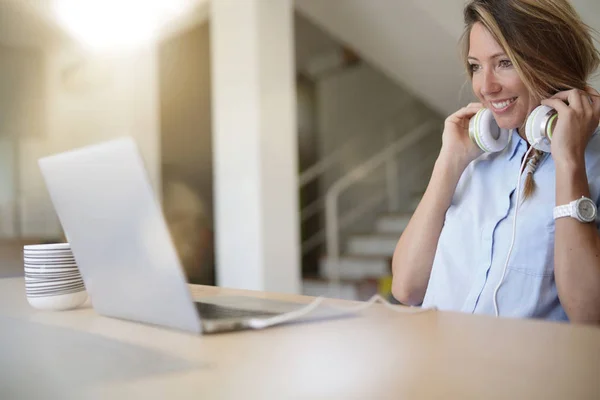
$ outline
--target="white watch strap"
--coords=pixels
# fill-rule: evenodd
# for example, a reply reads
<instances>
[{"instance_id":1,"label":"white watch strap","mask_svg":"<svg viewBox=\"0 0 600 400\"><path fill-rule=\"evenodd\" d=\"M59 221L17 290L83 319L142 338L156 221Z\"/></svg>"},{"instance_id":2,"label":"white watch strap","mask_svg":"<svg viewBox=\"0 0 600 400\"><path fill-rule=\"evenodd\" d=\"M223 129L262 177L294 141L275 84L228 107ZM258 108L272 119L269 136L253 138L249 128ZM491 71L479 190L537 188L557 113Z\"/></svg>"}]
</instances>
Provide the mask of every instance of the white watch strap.
<instances>
[{"instance_id":1,"label":"white watch strap","mask_svg":"<svg viewBox=\"0 0 600 400\"><path fill-rule=\"evenodd\" d=\"M567 205L563 205L554 207L553 214L554 219L560 218L563 217L570 217L571 215L572 204L568 204Z\"/></svg>"}]
</instances>

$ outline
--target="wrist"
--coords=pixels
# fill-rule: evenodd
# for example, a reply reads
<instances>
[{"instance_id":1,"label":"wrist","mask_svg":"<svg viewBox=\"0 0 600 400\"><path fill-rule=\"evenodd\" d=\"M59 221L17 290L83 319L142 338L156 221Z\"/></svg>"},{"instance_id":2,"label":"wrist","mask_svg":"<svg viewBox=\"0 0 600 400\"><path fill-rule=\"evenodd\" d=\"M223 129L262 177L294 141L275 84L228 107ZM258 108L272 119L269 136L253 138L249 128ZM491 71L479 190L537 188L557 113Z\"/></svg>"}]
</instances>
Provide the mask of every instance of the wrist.
<instances>
[{"instance_id":1,"label":"wrist","mask_svg":"<svg viewBox=\"0 0 600 400\"><path fill-rule=\"evenodd\" d=\"M452 152L442 149L435 163L435 167L442 169L450 173L461 175L472 160L467 157L462 157Z\"/></svg>"},{"instance_id":2,"label":"wrist","mask_svg":"<svg viewBox=\"0 0 600 400\"><path fill-rule=\"evenodd\" d=\"M557 171L560 169L562 171L568 172L580 170L585 170L585 158L584 153L577 152L573 152L555 153L553 151L552 155Z\"/></svg>"},{"instance_id":3,"label":"wrist","mask_svg":"<svg viewBox=\"0 0 600 400\"><path fill-rule=\"evenodd\" d=\"M433 197L437 205L441 204L440 209L446 210L449 206L453 195L456 189L458 183L466 167L461 161L449 155L440 154L437 159L426 191L424 197Z\"/></svg>"},{"instance_id":4,"label":"wrist","mask_svg":"<svg viewBox=\"0 0 600 400\"><path fill-rule=\"evenodd\" d=\"M439 189L443 187L443 191L448 190L450 194L454 193L455 188L459 181L468 164L469 163L451 155L440 154L435 163L430 183L431 184Z\"/></svg>"},{"instance_id":5,"label":"wrist","mask_svg":"<svg viewBox=\"0 0 600 400\"><path fill-rule=\"evenodd\" d=\"M557 205L562 205L579 198L582 196L589 196L589 188L587 178L587 174L583 157L579 158L568 158L566 157L555 160L555 168L556 188L555 199Z\"/></svg>"}]
</instances>

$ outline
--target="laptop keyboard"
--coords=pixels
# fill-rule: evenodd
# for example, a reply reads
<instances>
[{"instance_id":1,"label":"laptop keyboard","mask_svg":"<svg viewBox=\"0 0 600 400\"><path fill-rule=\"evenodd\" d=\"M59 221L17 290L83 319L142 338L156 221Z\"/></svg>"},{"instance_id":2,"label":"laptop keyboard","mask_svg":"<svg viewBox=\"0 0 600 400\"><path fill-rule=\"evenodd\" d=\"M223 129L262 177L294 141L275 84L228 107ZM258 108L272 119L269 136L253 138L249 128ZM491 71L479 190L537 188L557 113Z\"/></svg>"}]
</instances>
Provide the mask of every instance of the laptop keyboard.
<instances>
[{"instance_id":1,"label":"laptop keyboard","mask_svg":"<svg viewBox=\"0 0 600 400\"><path fill-rule=\"evenodd\" d=\"M266 317L278 315L281 313L266 312L262 311L241 309L217 305L210 303L195 302L195 305L202 319L232 319L239 318L262 317Z\"/></svg>"}]
</instances>

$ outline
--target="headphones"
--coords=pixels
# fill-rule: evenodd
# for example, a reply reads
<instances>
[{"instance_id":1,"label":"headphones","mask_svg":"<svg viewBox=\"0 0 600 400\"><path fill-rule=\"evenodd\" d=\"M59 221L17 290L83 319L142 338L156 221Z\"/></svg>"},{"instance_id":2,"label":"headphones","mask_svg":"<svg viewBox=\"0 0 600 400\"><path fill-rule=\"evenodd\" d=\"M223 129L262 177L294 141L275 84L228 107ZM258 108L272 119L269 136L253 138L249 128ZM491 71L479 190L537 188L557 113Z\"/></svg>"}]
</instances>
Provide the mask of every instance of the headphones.
<instances>
[{"instance_id":1,"label":"headphones","mask_svg":"<svg viewBox=\"0 0 600 400\"><path fill-rule=\"evenodd\" d=\"M478 111L471 119L469 123L469 135L471 139L479 148L485 152L495 152L502 151L508 144L510 136L510 130L499 128L490 110L485 108ZM553 126L558 114L553 108L545 105L540 105L530 113L527 119L525 129L528 142L536 149L547 153L551 153L551 143Z\"/></svg>"}]
</instances>

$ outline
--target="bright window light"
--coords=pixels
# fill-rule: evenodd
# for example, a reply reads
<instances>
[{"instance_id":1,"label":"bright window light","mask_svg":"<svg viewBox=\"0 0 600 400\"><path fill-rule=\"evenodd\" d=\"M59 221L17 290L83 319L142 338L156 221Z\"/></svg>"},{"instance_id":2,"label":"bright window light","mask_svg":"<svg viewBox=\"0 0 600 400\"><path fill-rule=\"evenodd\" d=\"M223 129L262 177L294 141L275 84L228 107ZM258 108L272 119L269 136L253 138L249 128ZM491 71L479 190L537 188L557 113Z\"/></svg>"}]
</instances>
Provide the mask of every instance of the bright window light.
<instances>
[{"instance_id":1,"label":"bright window light","mask_svg":"<svg viewBox=\"0 0 600 400\"><path fill-rule=\"evenodd\" d=\"M69 33L86 46L94 50L117 50L139 46L149 42L155 39L160 29L173 18L184 13L190 6L191 0L54 0L54 9L59 22Z\"/></svg>"}]
</instances>

